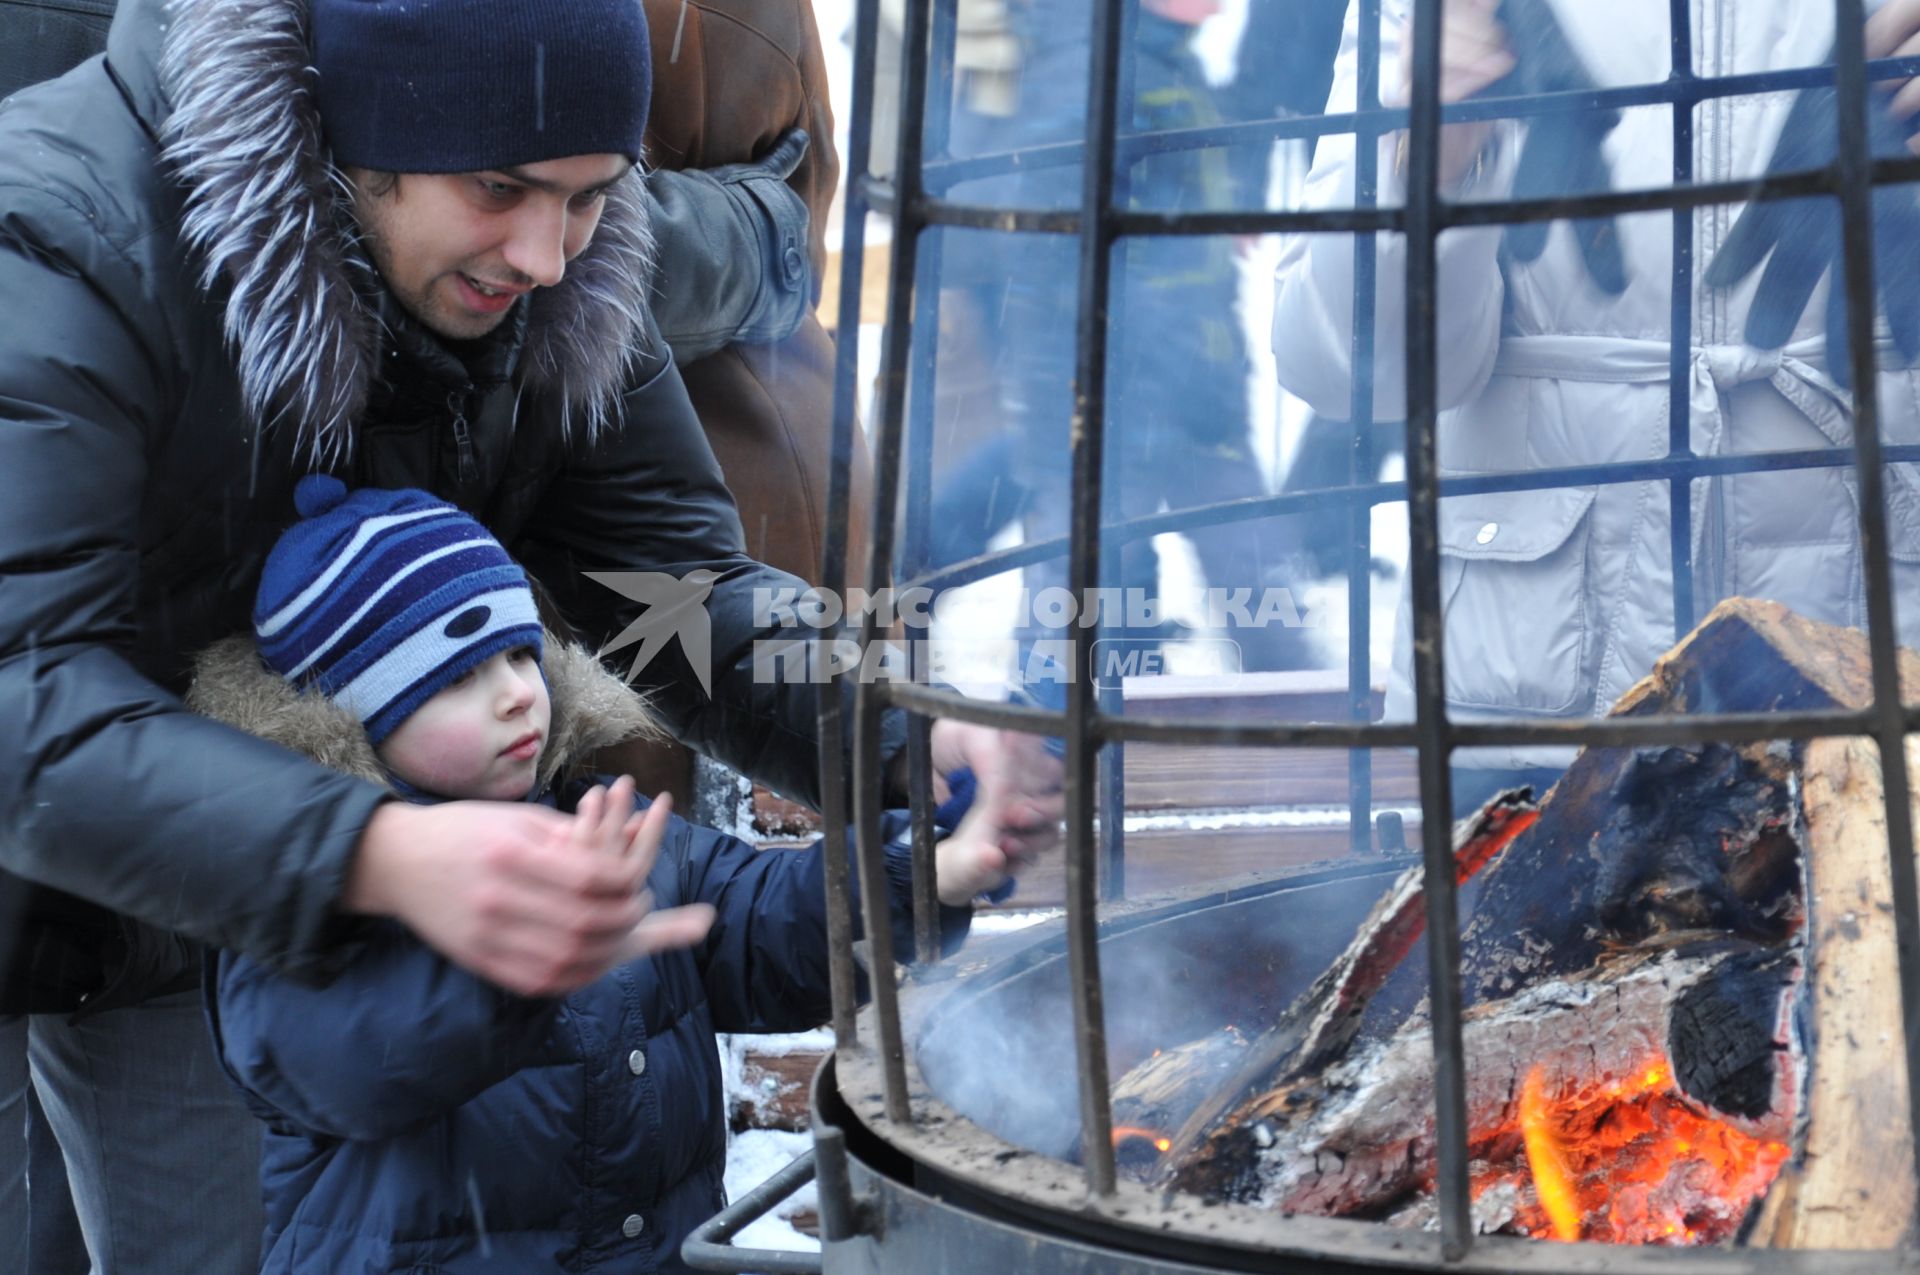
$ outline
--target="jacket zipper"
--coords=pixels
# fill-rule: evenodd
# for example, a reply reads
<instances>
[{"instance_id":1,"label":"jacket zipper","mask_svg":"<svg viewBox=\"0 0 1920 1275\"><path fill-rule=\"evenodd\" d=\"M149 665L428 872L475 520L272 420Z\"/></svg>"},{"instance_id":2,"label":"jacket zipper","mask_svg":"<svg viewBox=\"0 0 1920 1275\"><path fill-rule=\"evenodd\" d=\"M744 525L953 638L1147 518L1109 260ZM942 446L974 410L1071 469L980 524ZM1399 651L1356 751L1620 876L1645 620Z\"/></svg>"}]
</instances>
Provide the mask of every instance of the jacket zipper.
<instances>
[{"instance_id":1,"label":"jacket zipper","mask_svg":"<svg viewBox=\"0 0 1920 1275\"><path fill-rule=\"evenodd\" d=\"M478 467L470 429L465 413L465 394L456 393L449 397L449 406L453 414L452 428L456 444L458 463L458 480L464 488L478 480Z\"/></svg>"}]
</instances>

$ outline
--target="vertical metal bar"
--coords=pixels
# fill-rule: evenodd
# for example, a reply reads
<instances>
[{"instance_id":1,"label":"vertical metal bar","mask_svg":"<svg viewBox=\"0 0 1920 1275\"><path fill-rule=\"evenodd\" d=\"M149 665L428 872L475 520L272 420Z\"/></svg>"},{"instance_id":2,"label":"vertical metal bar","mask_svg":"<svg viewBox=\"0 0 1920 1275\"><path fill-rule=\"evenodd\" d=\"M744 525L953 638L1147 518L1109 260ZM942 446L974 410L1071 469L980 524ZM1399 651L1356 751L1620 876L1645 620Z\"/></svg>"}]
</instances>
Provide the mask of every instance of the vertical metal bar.
<instances>
[{"instance_id":1,"label":"vertical metal bar","mask_svg":"<svg viewBox=\"0 0 1920 1275\"><path fill-rule=\"evenodd\" d=\"M1354 258L1354 315L1350 425L1349 484L1356 486L1372 482L1378 465L1373 446L1375 330L1377 295L1377 239L1371 235L1352 235ZM1347 507L1350 554L1348 569L1348 667L1350 720L1370 721L1373 712L1371 646L1372 506L1356 500ZM1381 0L1360 0L1356 111L1365 112L1379 107ZM1355 748L1349 752L1350 848L1355 855L1372 850L1372 751ZM1378 204L1378 130L1371 124L1361 124L1355 129L1355 209L1371 209Z\"/></svg>"},{"instance_id":2,"label":"vertical metal bar","mask_svg":"<svg viewBox=\"0 0 1920 1275\"><path fill-rule=\"evenodd\" d=\"M881 810L885 780L880 755L881 705L873 685L863 680L856 687L854 766L855 770L856 864L859 875L864 935L868 950L869 984L873 1000L882 1065L885 1112L888 1120L903 1125L911 1122L890 915L890 901L881 836Z\"/></svg>"},{"instance_id":3,"label":"vertical metal bar","mask_svg":"<svg viewBox=\"0 0 1920 1275\"><path fill-rule=\"evenodd\" d=\"M1114 237L1109 196L1113 187L1117 83L1122 49L1119 5L1098 0L1092 6L1091 59L1081 213L1077 370L1071 431L1072 479L1069 586L1074 598L1088 598L1098 579L1108 310ZM1116 1188L1106 1030L1098 948L1096 853L1094 830L1097 713L1087 659L1087 629L1076 625L1069 632L1075 674L1067 685L1065 788L1067 822L1066 875L1068 948L1079 1073L1083 1159L1092 1193L1110 1197Z\"/></svg>"},{"instance_id":4,"label":"vertical metal bar","mask_svg":"<svg viewBox=\"0 0 1920 1275\"><path fill-rule=\"evenodd\" d=\"M1854 435L1877 740L1881 754L1901 996L1910 1130L1916 1173L1920 1175L1920 900L1917 896L1910 794L1897 655L1897 636L1878 407L1877 354L1874 329L1876 289L1862 0L1837 0L1836 47L1840 197L1848 330L1854 393Z\"/></svg>"},{"instance_id":5,"label":"vertical metal bar","mask_svg":"<svg viewBox=\"0 0 1920 1275\"><path fill-rule=\"evenodd\" d=\"M1450 744L1445 694L1437 500L1437 240L1441 3L1427 0L1415 6L1407 210L1407 299L1406 334L1407 458L1411 535L1411 592L1414 611L1414 667L1430 977L1431 1024L1436 1065L1437 1181L1443 1252L1449 1261L1463 1257L1471 1244L1460 982L1460 940L1451 839Z\"/></svg>"},{"instance_id":6,"label":"vertical metal bar","mask_svg":"<svg viewBox=\"0 0 1920 1275\"><path fill-rule=\"evenodd\" d=\"M863 186L871 168L872 120L879 0L859 0L856 10L843 229L842 276L835 355L832 450L821 574L823 585L844 595L851 515L851 478L857 438L858 345L868 203ZM824 869L830 990L836 1050L858 1048L856 975L852 954L853 933L847 831L850 824L845 769L847 755L844 687L837 681L821 688L818 708L822 806L825 829ZM838 624L820 636L830 644L840 637Z\"/></svg>"},{"instance_id":7,"label":"vertical metal bar","mask_svg":"<svg viewBox=\"0 0 1920 1275\"><path fill-rule=\"evenodd\" d=\"M887 316L880 374L881 398L873 490L875 494L865 579L871 594L885 585L894 555L896 503L891 495L899 489L914 282L919 235L924 229L921 174L929 0L910 0L906 8L901 61L900 116L894 172L895 192ZM880 759L880 705L870 686L861 685L856 696L855 767L854 791L858 832L856 859L860 874L874 1004L882 1060L885 1107L888 1119L905 1124L911 1120L897 995L893 983L893 957L880 833L880 812L885 782ZM880 636L878 611L867 607L860 627L861 670L868 668L867 650Z\"/></svg>"},{"instance_id":8,"label":"vertical metal bar","mask_svg":"<svg viewBox=\"0 0 1920 1275\"><path fill-rule=\"evenodd\" d=\"M938 109L928 114L924 127L924 153L939 158L949 157L953 116L958 107L956 88L957 11L959 0L934 0L931 22L928 74L927 100L938 105Z\"/></svg>"},{"instance_id":9,"label":"vertical metal bar","mask_svg":"<svg viewBox=\"0 0 1920 1275\"><path fill-rule=\"evenodd\" d=\"M1692 209L1676 208L1672 212L1672 261L1670 315L1669 456L1692 458L1690 406L1693 310L1692 297L1694 270ZM1671 80L1677 89L1672 106L1673 184L1677 189L1694 181L1694 111L1695 105L1691 19L1692 0L1670 0ZM1697 610L1692 549L1691 479L1674 477L1669 486L1674 642L1692 630Z\"/></svg>"},{"instance_id":10,"label":"vertical metal bar","mask_svg":"<svg viewBox=\"0 0 1920 1275\"><path fill-rule=\"evenodd\" d=\"M1121 901L1126 897L1124 744L1115 740L1101 750L1098 771L1098 802L1100 838L1099 897L1108 902ZM1100 692L1097 702L1101 713L1116 714L1124 712L1124 701L1117 684Z\"/></svg>"},{"instance_id":11,"label":"vertical metal bar","mask_svg":"<svg viewBox=\"0 0 1920 1275\"><path fill-rule=\"evenodd\" d=\"M935 963L940 957L939 930L939 907L934 853L936 842L931 796L932 786L932 768L930 742L931 721L917 716L911 721L907 747L912 833L912 882L915 961L924 965Z\"/></svg>"},{"instance_id":12,"label":"vertical metal bar","mask_svg":"<svg viewBox=\"0 0 1920 1275\"><path fill-rule=\"evenodd\" d=\"M1126 890L1125 836L1124 745L1114 741L1100 751L1097 762L1099 847L1098 879L1101 899L1114 902L1125 898ZM1115 128L1119 129L1123 110L1127 131L1132 134L1137 114L1135 92L1138 58L1136 4L1124 3L1119 6L1121 60L1115 86ZM1125 545L1098 547L1101 585L1125 585L1123 561ZM1123 268L1109 283L1108 311L1122 323L1139 320L1127 312L1127 271ZM1118 476L1125 439L1116 439L1114 448L1106 448L1102 437L1103 490L1120 490ZM1115 167L1111 192L1113 207L1131 207L1132 167ZM1124 698L1118 682L1100 690L1096 700L1101 713L1124 713ZM1116 251L1124 263L1132 254L1124 242ZM1104 611L1100 615L1102 632L1106 628Z\"/></svg>"},{"instance_id":13,"label":"vertical metal bar","mask_svg":"<svg viewBox=\"0 0 1920 1275\"><path fill-rule=\"evenodd\" d=\"M911 349L910 397L906 423L907 453L906 533L900 578L921 575L930 561L930 521L933 493L940 296L942 230L928 230L918 253ZM916 719L908 743L915 960L926 965L939 960L939 918L934 856L937 838L933 818L930 723ZM958 0L933 0L931 38L926 65L928 114L923 129L923 145L933 156L947 155L953 104L953 79ZM914 680L923 679L921 633L905 632Z\"/></svg>"}]
</instances>

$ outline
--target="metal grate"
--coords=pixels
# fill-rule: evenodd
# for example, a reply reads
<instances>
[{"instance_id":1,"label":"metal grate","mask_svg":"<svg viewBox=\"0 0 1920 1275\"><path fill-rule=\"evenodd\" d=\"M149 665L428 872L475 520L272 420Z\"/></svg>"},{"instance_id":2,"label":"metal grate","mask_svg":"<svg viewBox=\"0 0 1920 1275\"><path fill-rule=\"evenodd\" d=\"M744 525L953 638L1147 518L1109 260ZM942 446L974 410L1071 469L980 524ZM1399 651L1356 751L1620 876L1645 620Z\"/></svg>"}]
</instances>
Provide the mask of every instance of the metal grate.
<instances>
[{"instance_id":1,"label":"metal grate","mask_svg":"<svg viewBox=\"0 0 1920 1275\"><path fill-rule=\"evenodd\" d=\"M908 563L921 562L932 460L929 441L905 447L909 382L930 395L929 376L912 377L915 330L933 322L935 299L920 257L924 232L939 225L1079 236L1078 387L1072 437L1072 515L1070 536L992 553L898 583L951 587L1066 553L1075 597L1100 584L1100 546L1194 527L1309 511L1345 515L1356 551L1349 564L1351 722L1294 726L1124 717L1100 701L1090 678L1072 680L1064 713L982 701L914 683L859 684L822 698L835 1039L841 1052L878 1048L889 1120L911 1123L899 1008L891 979L873 979L875 1044L861 1041L856 1021L845 788L838 779L851 712L861 882L873 968L892 968L890 931L872 913L886 895L879 854L879 716L891 705L917 722L912 754L917 827L916 923L922 957L934 955L925 730L931 715L1066 737L1067 911L1085 1174L1096 1197L1116 1190L1097 929L1097 877L1123 882L1114 754L1124 741L1350 749L1355 840L1366 836L1372 747L1419 749L1439 1144L1438 1190L1444 1252L1457 1259L1471 1246L1461 1029L1460 942L1450 844L1450 753L1469 745L1636 745L1870 736L1883 758L1913 1144L1920 1158L1920 928L1904 738L1920 721L1899 699L1884 465L1920 460L1920 446L1882 446L1875 377L1872 187L1920 179L1920 161L1873 159L1867 136L1862 0L1836 0L1836 65L1718 77L1694 75L1689 0L1671 0L1672 72L1665 81L1584 92L1474 100L1442 108L1438 100L1440 5L1422 2L1414 12L1414 95L1408 110L1380 108L1380 0L1361 0L1357 112L1115 137L1132 4L1093 2L1086 142L956 160L945 156L944 121L925 129L928 94L949 100L956 0L908 0L895 179L871 176L873 88L880 0L860 0L857 11L836 390L835 457L823 578L843 585L856 396L856 345L868 213L892 215L893 249L879 394L874 514L865 586L878 590L903 542ZM1449 721L1446 708L1437 508L1442 496L1651 481L1668 484L1676 639L1694 624L1689 485L1696 478L1830 466L1856 469L1875 701L1869 711L1712 715L1596 721ZM1114 243L1125 236L1329 232L1355 235L1354 365L1373 363L1376 231L1406 235L1407 482L1376 483L1368 430L1355 429L1347 487L1230 502L1101 525L1108 311ZM1661 459L1443 479L1437 475L1436 239L1445 228L1671 210L1673 235L1669 449ZM1693 273L1691 212L1708 204L1835 195L1842 215L1855 412L1854 448L1707 457L1691 452L1688 390ZM1436 189L1441 123L1663 104L1672 110L1674 176L1669 188L1493 202L1449 203ZM1173 213L1129 210L1113 179L1122 163L1152 152L1351 133L1356 145L1356 200L1352 210ZM1693 107L1711 99L1832 84L1840 86L1839 159L1821 168L1704 185L1693 182ZM1417 713L1411 724L1368 724L1370 509L1408 500ZM994 209L943 200L934 193L1015 167L1081 164L1084 184L1078 212ZM1410 131L1407 201L1400 207L1378 206L1377 139L1402 127ZM1351 420L1373 420L1372 377L1353 376ZM1873 62L1875 77L1920 74L1920 57ZM912 497L904 542L898 535L895 494L904 480ZM1087 629L1070 632L1078 668L1086 669ZM877 616L863 617L861 646L880 640Z\"/></svg>"}]
</instances>

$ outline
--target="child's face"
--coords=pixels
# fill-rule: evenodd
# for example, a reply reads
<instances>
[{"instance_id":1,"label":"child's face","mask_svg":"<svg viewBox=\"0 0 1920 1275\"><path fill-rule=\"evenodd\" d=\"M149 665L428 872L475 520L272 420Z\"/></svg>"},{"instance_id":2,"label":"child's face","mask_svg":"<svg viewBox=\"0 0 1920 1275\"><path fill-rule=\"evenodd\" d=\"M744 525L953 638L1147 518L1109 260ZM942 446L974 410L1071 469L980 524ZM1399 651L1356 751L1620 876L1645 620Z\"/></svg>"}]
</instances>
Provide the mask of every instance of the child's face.
<instances>
[{"instance_id":1,"label":"child's face","mask_svg":"<svg viewBox=\"0 0 1920 1275\"><path fill-rule=\"evenodd\" d=\"M432 697L396 728L376 750L387 767L403 781L428 792L450 799L520 800L532 789L550 721L550 699L538 661L529 647L497 654Z\"/></svg>"}]
</instances>

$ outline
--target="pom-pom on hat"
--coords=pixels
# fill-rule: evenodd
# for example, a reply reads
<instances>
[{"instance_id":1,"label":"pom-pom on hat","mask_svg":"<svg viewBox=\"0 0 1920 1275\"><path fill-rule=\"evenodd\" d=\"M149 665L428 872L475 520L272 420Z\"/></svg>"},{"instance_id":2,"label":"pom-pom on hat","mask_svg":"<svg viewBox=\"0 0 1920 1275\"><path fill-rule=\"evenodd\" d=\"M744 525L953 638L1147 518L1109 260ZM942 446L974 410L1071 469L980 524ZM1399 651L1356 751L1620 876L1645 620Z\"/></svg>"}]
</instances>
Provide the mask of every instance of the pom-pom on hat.
<instances>
[{"instance_id":1,"label":"pom-pom on hat","mask_svg":"<svg viewBox=\"0 0 1920 1275\"><path fill-rule=\"evenodd\" d=\"M460 173L494 169L586 154L641 156L651 92L651 54L642 0L312 0L310 22L319 117L335 158L341 163L394 173Z\"/></svg>"},{"instance_id":2,"label":"pom-pom on hat","mask_svg":"<svg viewBox=\"0 0 1920 1275\"><path fill-rule=\"evenodd\" d=\"M489 532L463 511L418 490L349 489L336 477L311 474L296 486L295 502L302 519L283 534L267 558L252 617L262 656L271 667L298 686L315 689L357 715L376 746L425 701L496 654L526 646L543 655L542 630L527 576Z\"/></svg>"}]
</instances>

